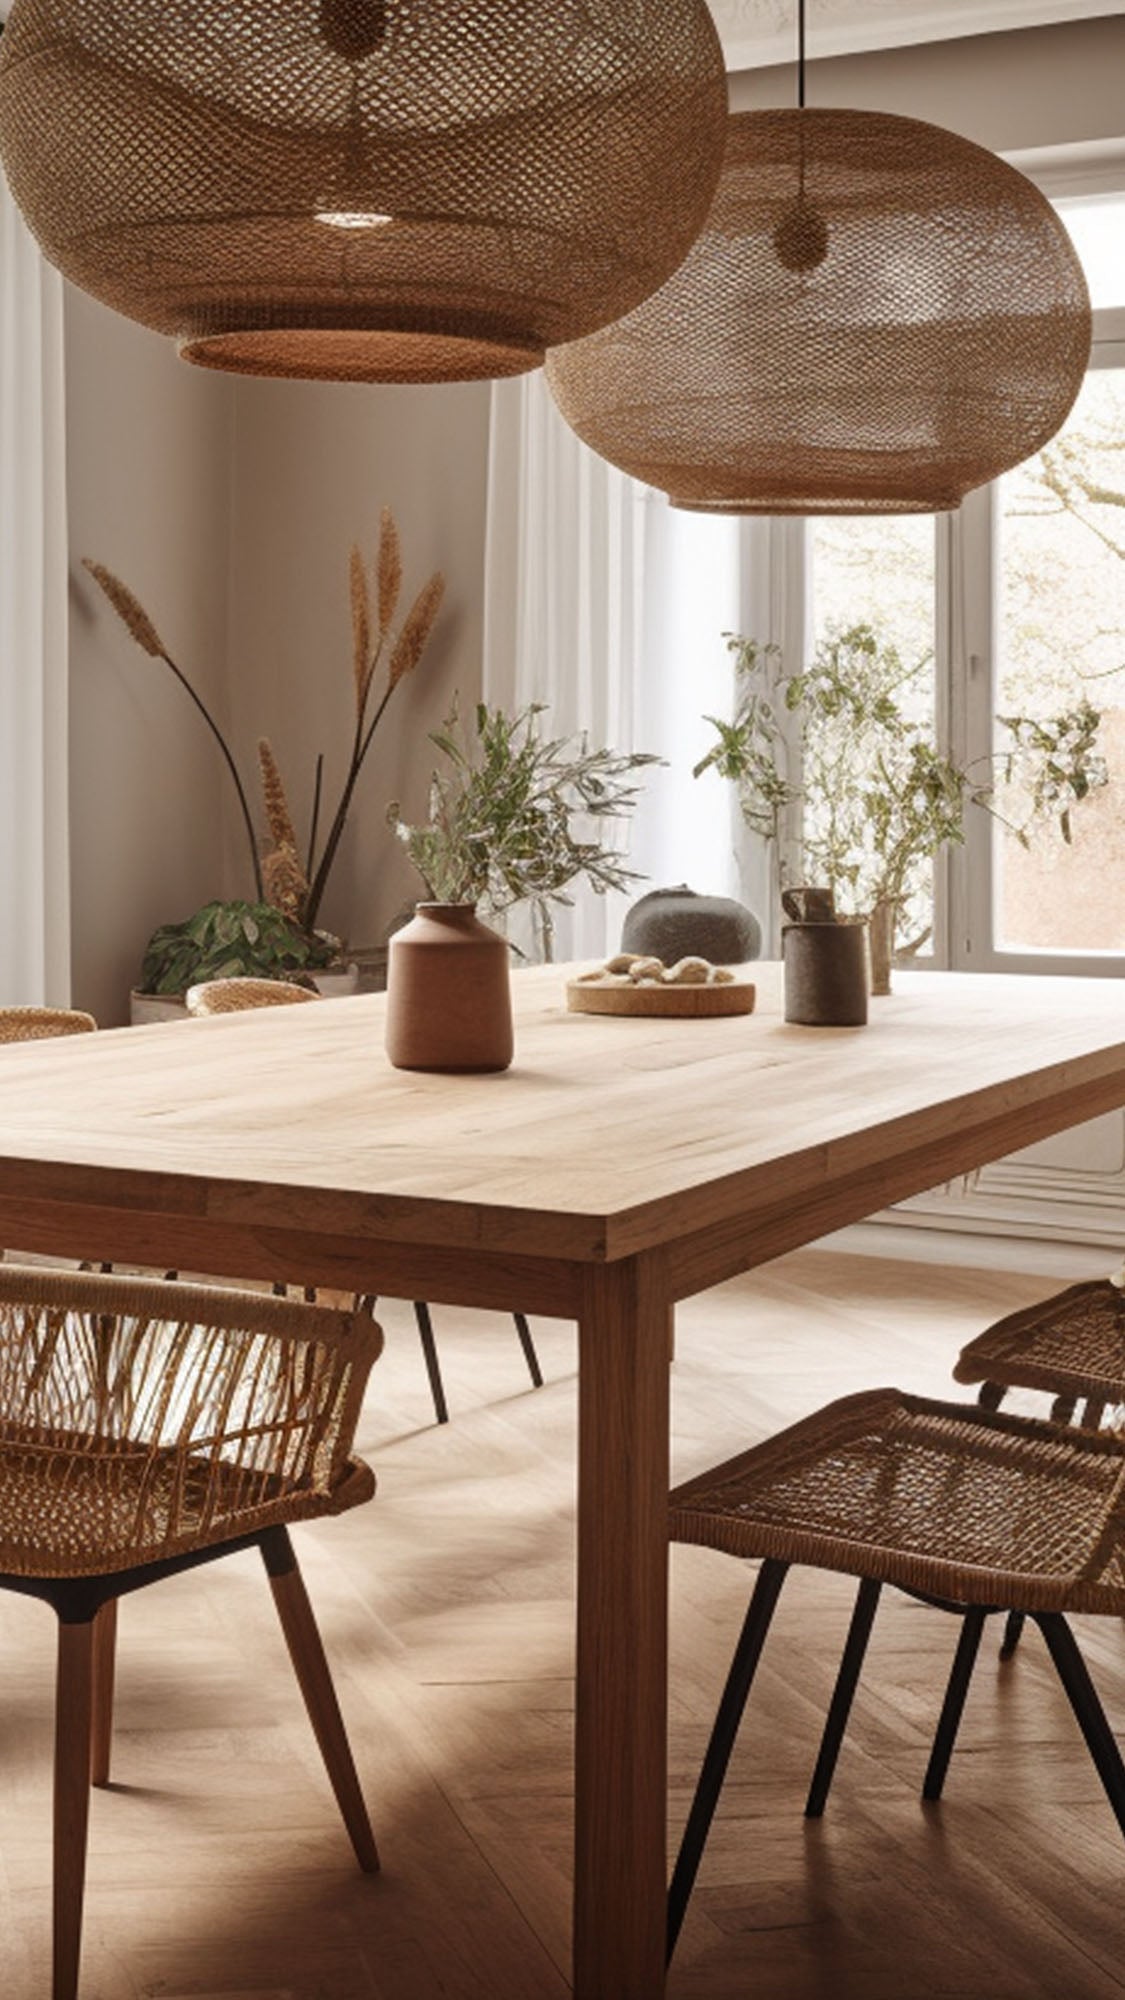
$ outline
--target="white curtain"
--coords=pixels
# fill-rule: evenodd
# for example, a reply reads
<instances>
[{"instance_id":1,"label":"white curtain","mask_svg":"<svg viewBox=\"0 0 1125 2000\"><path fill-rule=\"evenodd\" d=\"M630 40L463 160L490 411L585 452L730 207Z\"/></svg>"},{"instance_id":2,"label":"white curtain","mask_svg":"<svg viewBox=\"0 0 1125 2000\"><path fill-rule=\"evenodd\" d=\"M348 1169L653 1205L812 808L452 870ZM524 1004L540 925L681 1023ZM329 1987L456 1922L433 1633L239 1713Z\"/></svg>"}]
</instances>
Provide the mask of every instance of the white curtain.
<instances>
[{"instance_id":1,"label":"white curtain","mask_svg":"<svg viewBox=\"0 0 1125 2000\"><path fill-rule=\"evenodd\" d=\"M40 257L0 176L0 1004L68 1004L70 979L67 823L67 607L62 282Z\"/></svg>"},{"instance_id":2,"label":"white curtain","mask_svg":"<svg viewBox=\"0 0 1125 2000\"><path fill-rule=\"evenodd\" d=\"M559 958L599 958L618 950L623 912L646 888L686 882L701 893L740 894L744 849L732 788L709 773L696 781L691 770L714 739L705 714L730 715L733 672L723 634L746 627L746 526L732 520L681 513L592 454L561 420L541 373L493 386L488 501L483 689L485 701L514 713L537 701L548 705L540 727L555 736L587 731L592 746L658 753L667 767L640 773L646 789L629 830L619 841L628 865L646 878L625 895L598 896L576 884L574 909L558 912L554 955ZM530 929L520 912L510 923L510 934L526 949Z\"/></svg>"}]
</instances>

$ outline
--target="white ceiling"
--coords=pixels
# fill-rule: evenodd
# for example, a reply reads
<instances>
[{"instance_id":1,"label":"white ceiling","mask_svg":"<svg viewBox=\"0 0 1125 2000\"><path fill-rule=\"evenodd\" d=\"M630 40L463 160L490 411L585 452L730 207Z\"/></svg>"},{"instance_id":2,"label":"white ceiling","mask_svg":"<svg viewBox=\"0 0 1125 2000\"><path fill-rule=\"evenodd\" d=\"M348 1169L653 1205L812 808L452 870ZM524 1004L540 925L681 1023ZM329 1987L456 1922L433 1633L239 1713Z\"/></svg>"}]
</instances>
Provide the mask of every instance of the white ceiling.
<instances>
[{"instance_id":1,"label":"white ceiling","mask_svg":"<svg viewBox=\"0 0 1125 2000\"><path fill-rule=\"evenodd\" d=\"M1123 0L807 0L807 53L812 58L1072 20L1082 17L1116 15L1125 11ZM729 69L790 61L795 57L797 0L709 0L726 52Z\"/></svg>"}]
</instances>

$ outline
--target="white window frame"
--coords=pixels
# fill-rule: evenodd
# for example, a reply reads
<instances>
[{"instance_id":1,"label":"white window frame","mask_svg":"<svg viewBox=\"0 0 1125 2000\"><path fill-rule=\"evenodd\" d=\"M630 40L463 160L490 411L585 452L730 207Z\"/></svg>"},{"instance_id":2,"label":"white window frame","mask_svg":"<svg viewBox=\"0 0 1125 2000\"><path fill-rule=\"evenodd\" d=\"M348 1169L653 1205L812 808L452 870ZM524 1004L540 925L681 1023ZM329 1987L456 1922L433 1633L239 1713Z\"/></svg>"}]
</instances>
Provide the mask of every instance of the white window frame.
<instances>
[{"instance_id":1,"label":"white window frame","mask_svg":"<svg viewBox=\"0 0 1125 2000\"><path fill-rule=\"evenodd\" d=\"M939 739L946 734L954 758L970 763L993 752L998 650L999 564L999 489L995 484L970 495L954 518L939 525L937 646ZM1125 951L1088 952L1000 947L995 939L995 825L986 811L969 807L964 847L947 850L942 864L942 892L934 897L943 921L935 928L936 963L958 970L1125 977ZM1125 308L1097 313L1090 369L1125 369Z\"/></svg>"}]
</instances>

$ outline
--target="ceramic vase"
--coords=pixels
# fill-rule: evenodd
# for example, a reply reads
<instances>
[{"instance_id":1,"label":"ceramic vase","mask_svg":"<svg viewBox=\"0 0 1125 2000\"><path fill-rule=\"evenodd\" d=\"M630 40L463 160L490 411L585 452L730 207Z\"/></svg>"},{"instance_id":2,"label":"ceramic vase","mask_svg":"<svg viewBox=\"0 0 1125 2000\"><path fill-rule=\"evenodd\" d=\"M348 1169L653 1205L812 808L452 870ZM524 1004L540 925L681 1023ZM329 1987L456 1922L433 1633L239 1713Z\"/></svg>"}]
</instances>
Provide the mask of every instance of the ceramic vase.
<instances>
[{"instance_id":1,"label":"ceramic vase","mask_svg":"<svg viewBox=\"0 0 1125 2000\"><path fill-rule=\"evenodd\" d=\"M789 923L783 930L785 1020L790 1023L813 1026L856 1026L866 1024L869 980L867 928L862 922Z\"/></svg>"},{"instance_id":2,"label":"ceramic vase","mask_svg":"<svg viewBox=\"0 0 1125 2000\"><path fill-rule=\"evenodd\" d=\"M761 947L761 926L752 912L734 899L700 894L684 884L648 892L625 913L620 950L644 956L655 955L669 965L686 956L698 956L723 965L742 964L759 958Z\"/></svg>"},{"instance_id":3,"label":"ceramic vase","mask_svg":"<svg viewBox=\"0 0 1125 2000\"><path fill-rule=\"evenodd\" d=\"M505 1070L512 1062L513 1046L509 953L507 942L479 920L472 904L420 903L412 920L391 938L388 953L386 1048L391 1063L400 1069L453 1072L493 1072Z\"/></svg>"}]
</instances>

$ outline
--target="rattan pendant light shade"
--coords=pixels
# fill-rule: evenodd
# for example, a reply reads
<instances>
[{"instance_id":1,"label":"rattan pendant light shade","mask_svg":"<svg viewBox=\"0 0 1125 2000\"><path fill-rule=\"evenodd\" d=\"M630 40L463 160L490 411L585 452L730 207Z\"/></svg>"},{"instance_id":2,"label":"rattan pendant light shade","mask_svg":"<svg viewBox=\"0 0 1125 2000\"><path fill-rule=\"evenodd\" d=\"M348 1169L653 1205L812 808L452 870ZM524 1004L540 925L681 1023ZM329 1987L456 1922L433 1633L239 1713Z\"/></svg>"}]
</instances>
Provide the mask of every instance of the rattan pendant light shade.
<instances>
[{"instance_id":1,"label":"rattan pendant light shade","mask_svg":"<svg viewBox=\"0 0 1125 2000\"><path fill-rule=\"evenodd\" d=\"M944 510L1038 449L1062 424L1079 390L1089 355L1092 322L1085 282L1070 240L1050 205L1029 181L995 156L948 131L898 116L819 108L733 115L723 171L707 223L686 261L659 291L621 321L549 356L548 377L562 413L581 437L604 457L689 509L738 513L809 514Z\"/></svg>"},{"instance_id":2,"label":"rattan pendant light shade","mask_svg":"<svg viewBox=\"0 0 1125 2000\"><path fill-rule=\"evenodd\" d=\"M144 325L177 337L187 359L236 372L343 379L420 381L508 375L539 365L546 349L618 317L659 285L682 259L703 221L719 172L727 117L722 52L705 0L307 0L106 0L16 0L0 48L0 152L15 198L51 261L84 290Z\"/></svg>"}]
</instances>

